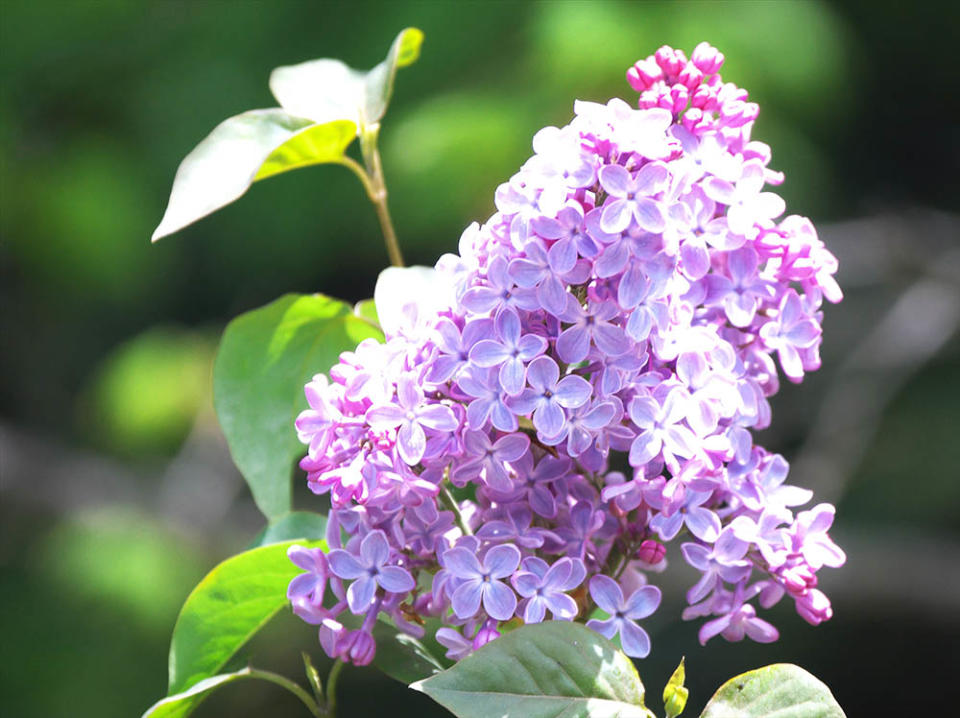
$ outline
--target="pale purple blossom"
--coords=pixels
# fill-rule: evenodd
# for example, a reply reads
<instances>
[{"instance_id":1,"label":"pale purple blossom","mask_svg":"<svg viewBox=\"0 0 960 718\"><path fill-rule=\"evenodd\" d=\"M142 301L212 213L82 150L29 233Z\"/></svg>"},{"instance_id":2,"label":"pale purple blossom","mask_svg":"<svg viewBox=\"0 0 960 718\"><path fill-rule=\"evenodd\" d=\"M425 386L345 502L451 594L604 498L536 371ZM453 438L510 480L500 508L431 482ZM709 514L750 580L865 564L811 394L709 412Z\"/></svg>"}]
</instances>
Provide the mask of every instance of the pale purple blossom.
<instances>
[{"instance_id":1,"label":"pale purple blossom","mask_svg":"<svg viewBox=\"0 0 960 718\"><path fill-rule=\"evenodd\" d=\"M453 548L443 554L446 568L458 582L452 596L452 608L459 618L469 618L476 615L482 605L485 612L493 619L506 620L512 617L517 604L517 598L513 591L500 580L513 574L520 562L521 553L513 544L501 544L489 549L481 562L475 554L463 548Z\"/></svg>"},{"instance_id":2,"label":"pale purple blossom","mask_svg":"<svg viewBox=\"0 0 960 718\"><path fill-rule=\"evenodd\" d=\"M777 633L757 612L789 597L801 618L815 625L832 617L830 601L818 586L820 569L842 565L847 557L829 536L835 509L826 503L803 511L813 492L787 484L788 464L756 443L754 433L770 425L781 374L795 382L819 367L823 303L840 301L836 261L807 218L783 214L784 201L765 187L783 182L768 146L751 137L758 109L745 91L719 77L723 55L704 42L689 56L666 45L627 71L636 101L575 102L572 122L536 133L532 157L494 191L495 214L463 231L456 249L430 268L390 268L380 277L374 295L385 338L364 340L304 387L308 407L296 418L296 435L308 448L300 463L311 490L330 499L326 537L332 552L291 548L290 559L304 571L287 588L295 614L315 626L326 654L360 664L374 660L373 628L381 617L411 636L423 636L427 618L439 619L436 637L457 660L503 634L505 621L580 620L620 642L636 658L649 652L649 639L636 622L652 613L661 600L649 577L667 568L668 542L680 542L683 558L698 574L682 618L703 620L699 638L775 640ZM362 618L359 630L339 620L347 610ZM597 608L611 618L589 620Z\"/></svg>"},{"instance_id":3,"label":"pale purple blossom","mask_svg":"<svg viewBox=\"0 0 960 718\"><path fill-rule=\"evenodd\" d=\"M530 388L526 389L518 396L509 398L507 406L518 415L532 415L533 424L545 437L555 437L563 431L565 419L564 408L570 409L582 406L589 398L591 391L589 383L580 376L569 375L560 380L559 368L554 360L543 355L534 360L528 367L528 381Z\"/></svg>"},{"instance_id":4,"label":"pale purple blossom","mask_svg":"<svg viewBox=\"0 0 960 718\"><path fill-rule=\"evenodd\" d=\"M405 593L414 587L414 580L407 570L399 566L386 564L390 558L390 547L383 531L375 530L367 534L359 544L359 556L339 548L331 551L328 558L330 571L340 579L353 580L347 591L347 598L351 611L356 614L361 613L373 603L377 586L389 592Z\"/></svg>"},{"instance_id":5,"label":"pale purple blossom","mask_svg":"<svg viewBox=\"0 0 960 718\"><path fill-rule=\"evenodd\" d=\"M397 388L397 398L399 405L387 404L372 407L366 414L366 420L374 429L390 429L397 428L397 449L400 456L408 465L415 465L420 461L426 448L426 435L424 429L451 432L458 428L458 422L450 407L440 404L425 404L423 394L415 379L409 375L405 375L400 378Z\"/></svg>"},{"instance_id":6,"label":"pale purple blossom","mask_svg":"<svg viewBox=\"0 0 960 718\"><path fill-rule=\"evenodd\" d=\"M524 598L522 615L525 623L537 623L543 621L548 609L555 620L572 620L577 614L578 610L575 600L567 594L581 584L586 576L586 570L581 560L565 557L558 560L552 565L537 557L529 557L523 563L523 569L514 574L512 582L518 594Z\"/></svg>"},{"instance_id":7,"label":"pale purple blossom","mask_svg":"<svg viewBox=\"0 0 960 718\"><path fill-rule=\"evenodd\" d=\"M495 320L496 332L499 340L483 339L476 342L470 350L469 357L473 364L482 368L499 367L499 380L502 387L507 394L512 396L520 393L526 382L526 364L544 352L547 347L547 341L541 336L533 334L522 334L520 319L516 313L508 310L500 313Z\"/></svg>"},{"instance_id":8,"label":"pale purple blossom","mask_svg":"<svg viewBox=\"0 0 960 718\"><path fill-rule=\"evenodd\" d=\"M586 625L611 640L619 633L624 653L631 657L644 658L650 653L650 640L648 634L634 622L647 617L657 609L661 600L661 592L657 587L650 585L640 587L625 600L620 586L610 577L603 575L596 575L589 582L590 595L599 608L609 614L610 618L604 620L592 619Z\"/></svg>"}]
</instances>

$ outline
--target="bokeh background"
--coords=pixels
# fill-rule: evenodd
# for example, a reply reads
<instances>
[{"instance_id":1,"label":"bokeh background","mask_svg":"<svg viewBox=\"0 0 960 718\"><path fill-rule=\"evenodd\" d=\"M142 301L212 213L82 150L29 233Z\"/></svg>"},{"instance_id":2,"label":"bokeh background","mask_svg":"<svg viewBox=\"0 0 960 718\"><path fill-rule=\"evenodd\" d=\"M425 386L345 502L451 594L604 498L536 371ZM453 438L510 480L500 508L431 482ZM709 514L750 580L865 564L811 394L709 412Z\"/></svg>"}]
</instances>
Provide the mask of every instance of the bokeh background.
<instances>
[{"instance_id":1,"label":"bokeh background","mask_svg":"<svg viewBox=\"0 0 960 718\"><path fill-rule=\"evenodd\" d=\"M244 110L275 105L266 86L270 68L321 56L339 57L360 68L374 65L400 28L415 24L427 33L421 60L400 75L381 139L394 219L409 263L429 264L454 246L464 226L491 214L493 190L527 158L536 129L570 120L573 99L631 98L623 71L665 42L688 50L705 38L726 53L725 78L747 88L762 109L754 136L771 144L789 211L810 216L840 261L845 303L826 308L824 368L800 387L786 386L774 401L774 425L760 440L793 462L793 481L838 504L834 536L849 552L848 566L821 574L836 617L814 630L784 604L772 613L783 639L774 645L696 643L697 626L678 621L683 593L693 580L678 561L664 576L665 605L649 623L655 652L639 666L655 710L663 682L685 654L693 716L722 681L736 672L778 661L797 662L827 681L850 716L939 715L960 642L960 222L956 213L960 160L955 50L957 3L844 2L506 3L163 0L155 2L2 0L0 15L0 714L10 717L136 717L165 691L168 637L183 598L210 567L247 544L262 524L244 485L232 467L210 406L210 364L220 331L230 318L290 291L321 291L356 301L369 295L386 259L373 213L354 177L338 167L317 167L259 183L242 200L155 246L149 245L180 159L221 120ZM342 683L341 716L444 715L442 709L371 670L346 669ZM302 709L278 688L253 684L230 687L206 702L197 716L294 716ZM322 656L311 628L283 615L249 649L260 665L297 675L300 649ZM298 506L317 509L318 501L301 489Z\"/></svg>"}]
</instances>

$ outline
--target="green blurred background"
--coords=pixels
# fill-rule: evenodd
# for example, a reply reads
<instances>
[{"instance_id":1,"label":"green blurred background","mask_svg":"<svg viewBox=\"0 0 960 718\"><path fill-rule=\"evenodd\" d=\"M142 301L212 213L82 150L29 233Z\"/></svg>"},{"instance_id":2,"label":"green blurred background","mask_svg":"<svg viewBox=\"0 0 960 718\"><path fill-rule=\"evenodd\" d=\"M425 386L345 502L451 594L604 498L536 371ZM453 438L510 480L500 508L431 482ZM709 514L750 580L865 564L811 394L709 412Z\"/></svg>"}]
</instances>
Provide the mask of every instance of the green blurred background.
<instances>
[{"instance_id":1,"label":"green blurred background","mask_svg":"<svg viewBox=\"0 0 960 718\"><path fill-rule=\"evenodd\" d=\"M354 177L337 166L313 168L258 183L242 200L155 246L149 245L180 159L221 120L248 109L275 105L266 86L270 68L321 56L338 57L359 68L376 64L398 30L412 24L427 33L421 60L400 74L381 138L391 206L408 262L426 264L454 248L464 226L491 214L493 190L527 158L535 130L569 121L574 99L632 98L623 71L665 42L688 50L705 38L727 54L724 77L748 89L762 109L754 136L772 145L789 211L810 216L840 260L845 304L827 308L823 371L774 399L774 426L761 440L794 462L794 480L839 505L835 535L851 556L846 567L822 577L837 612L831 623L811 629L785 605L772 612L783 638L776 645L696 644L696 625L678 622L683 592L693 581L678 559L664 577L665 605L649 624L655 651L639 668L658 712L660 688L682 655L686 655L693 714L732 673L779 660L800 663L827 681L850 716L936 715L960 644L960 281L957 204L960 139L955 54L957 3L810 2L538 3L213 1L89 2L3 0L0 4L0 383L0 714L13 718L137 716L165 692L167 639L183 597L211 566L248 543L261 521L229 459L210 407L210 364L219 333L229 318L289 291L320 291L353 300L368 296L386 259L373 213ZM443 715L441 708L370 670L345 671L341 716ZM298 716L297 702L270 685L239 685L207 701L198 716ZM312 628L284 615L249 648L259 664L295 674L302 647L320 655ZM299 506L316 509L320 503L300 488Z\"/></svg>"}]
</instances>

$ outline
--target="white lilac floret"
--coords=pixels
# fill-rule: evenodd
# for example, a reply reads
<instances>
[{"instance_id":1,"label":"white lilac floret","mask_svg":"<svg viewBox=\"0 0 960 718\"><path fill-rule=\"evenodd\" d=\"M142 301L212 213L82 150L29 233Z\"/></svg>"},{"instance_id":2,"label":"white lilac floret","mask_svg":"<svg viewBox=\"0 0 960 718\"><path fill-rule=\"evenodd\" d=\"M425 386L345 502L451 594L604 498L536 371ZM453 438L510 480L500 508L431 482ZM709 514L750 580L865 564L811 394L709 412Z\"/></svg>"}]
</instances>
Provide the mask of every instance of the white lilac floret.
<instances>
[{"instance_id":1,"label":"white lilac floret","mask_svg":"<svg viewBox=\"0 0 960 718\"><path fill-rule=\"evenodd\" d=\"M701 574L688 593L684 619L705 618L699 638L776 640L776 629L756 614L789 594L802 617L814 625L832 616L829 600L817 587L817 570L841 565L846 557L827 535L835 510L825 503L794 515L813 493L786 484L788 463L754 443L752 431L768 427L780 372L793 382L820 366L821 300L840 301L836 262L806 218L782 215L785 202L764 186L782 183L783 175L770 169L771 148L750 138L758 109L744 91L720 79L721 54L703 42L690 58L666 46L627 71L639 110L616 98L605 104L577 102L571 124L537 132L533 155L495 194L496 214L464 231L457 255L442 256L435 269L386 270L374 295L387 340L366 341L305 387L310 408L297 418L297 431L309 450L301 465L315 494L329 494L328 555L295 547L290 558L308 572L291 582L289 596L298 615L316 626L327 654L361 664L374 658L372 629L379 615L387 615L402 630L421 636L423 617L440 618L436 637L456 659L497 638L506 621L578 620L621 643L628 654L641 658L650 651L649 637L636 622L652 614L661 600L652 579L667 567L665 544L677 540L681 557ZM360 629L348 630L339 619L348 611L363 618Z\"/></svg>"}]
</instances>

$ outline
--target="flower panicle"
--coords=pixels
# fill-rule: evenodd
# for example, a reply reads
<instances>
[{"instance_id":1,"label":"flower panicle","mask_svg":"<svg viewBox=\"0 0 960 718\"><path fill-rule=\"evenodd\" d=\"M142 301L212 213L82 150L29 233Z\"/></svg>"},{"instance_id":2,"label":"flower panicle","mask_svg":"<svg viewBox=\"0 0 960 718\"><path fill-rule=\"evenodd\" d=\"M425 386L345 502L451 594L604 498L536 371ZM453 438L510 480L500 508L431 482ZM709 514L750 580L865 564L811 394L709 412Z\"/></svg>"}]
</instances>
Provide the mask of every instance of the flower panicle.
<instances>
[{"instance_id":1,"label":"flower panicle","mask_svg":"<svg viewBox=\"0 0 960 718\"><path fill-rule=\"evenodd\" d=\"M667 567L666 545L678 539L680 556L701 574L688 594L684 619L705 619L699 639L775 641L778 631L756 613L789 595L802 618L815 625L831 617L830 602L817 587L818 570L842 565L846 557L827 535L835 512L827 503L796 512L813 494L787 484L788 463L755 443L752 432L767 427L781 376L795 383L820 365L822 302L841 300L834 259L807 218L785 214L785 201L766 187L782 181L767 146L749 137L758 109L744 91L720 79L723 55L704 42L690 56L666 46L627 70L627 81L639 94L635 108L616 98L604 104L577 101L570 125L544 128L533 137L533 156L495 192L496 213L462 233L458 254L444 255L432 270L377 301L386 340L365 340L326 375L318 374L304 389L310 406L296 419L297 432L309 449L300 464L314 493L329 495L329 556L296 548L290 558L306 571L289 586L295 612L318 628L327 654L362 665L374 658L373 623L383 613L412 635L422 635L425 616L443 619L436 637L456 659L495 639L506 621L582 620L639 658L650 652L650 639L637 622L655 612L661 600L653 578ZM346 612L363 617L361 629L348 630L339 619Z\"/></svg>"}]
</instances>

